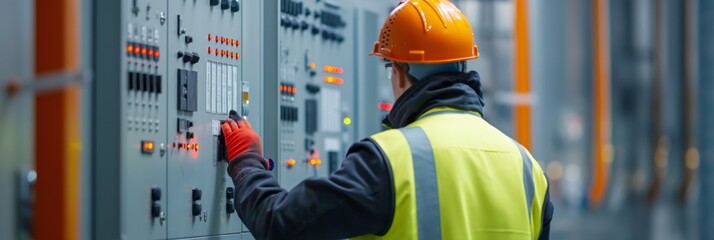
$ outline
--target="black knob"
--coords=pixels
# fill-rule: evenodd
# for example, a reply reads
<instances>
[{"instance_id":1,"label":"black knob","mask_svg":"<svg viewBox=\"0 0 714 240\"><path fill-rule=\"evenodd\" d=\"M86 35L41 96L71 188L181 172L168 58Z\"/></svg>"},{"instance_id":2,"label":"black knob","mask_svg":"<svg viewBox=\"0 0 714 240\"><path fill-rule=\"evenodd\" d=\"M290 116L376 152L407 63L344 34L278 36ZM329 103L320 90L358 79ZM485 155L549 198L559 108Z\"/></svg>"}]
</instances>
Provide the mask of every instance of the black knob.
<instances>
[{"instance_id":1,"label":"black knob","mask_svg":"<svg viewBox=\"0 0 714 240\"><path fill-rule=\"evenodd\" d=\"M303 31L308 29L309 28L309 24L305 21L303 20L301 23L301 30L303 30Z\"/></svg>"},{"instance_id":2,"label":"black knob","mask_svg":"<svg viewBox=\"0 0 714 240\"><path fill-rule=\"evenodd\" d=\"M192 212L193 216L197 216L201 214L202 210L202 207L200 203L193 203L192 206Z\"/></svg>"},{"instance_id":3,"label":"black knob","mask_svg":"<svg viewBox=\"0 0 714 240\"><path fill-rule=\"evenodd\" d=\"M202 192L201 189L195 188L192 191L192 197L193 201L196 201L201 200L202 196Z\"/></svg>"},{"instance_id":4,"label":"black knob","mask_svg":"<svg viewBox=\"0 0 714 240\"><path fill-rule=\"evenodd\" d=\"M227 201L231 201L234 197L234 189L233 187L230 187L226 188L226 197Z\"/></svg>"},{"instance_id":5,"label":"black knob","mask_svg":"<svg viewBox=\"0 0 714 240\"><path fill-rule=\"evenodd\" d=\"M210 0L210 6L215 6L219 4L219 0Z\"/></svg>"},{"instance_id":6,"label":"black knob","mask_svg":"<svg viewBox=\"0 0 714 240\"><path fill-rule=\"evenodd\" d=\"M236 12L240 11L240 6L238 1L236 0L232 0L231 3L231 12Z\"/></svg>"},{"instance_id":7,"label":"black knob","mask_svg":"<svg viewBox=\"0 0 714 240\"><path fill-rule=\"evenodd\" d=\"M184 56L184 52L180 51L178 51L177 54L177 58L182 58Z\"/></svg>"},{"instance_id":8,"label":"black knob","mask_svg":"<svg viewBox=\"0 0 714 240\"><path fill-rule=\"evenodd\" d=\"M160 204L155 202L153 204L152 202L151 212L151 216L154 218L160 217L161 209Z\"/></svg>"},{"instance_id":9,"label":"black knob","mask_svg":"<svg viewBox=\"0 0 714 240\"><path fill-rule=\"evenodd\" d=\"M329 39L330 34L331 33L325 30L323 30L322 33L322 38L326 40Z\"/></svg>"},{"instance_id":10,"label":"black knob","mask_svg":"<svg viewBox=\"0 0 714 240\"><path fill-rule=\"evenodd\" d=\"M235 206L233 202L227 202L226 205L226 210L227 214L231 214L235 212Z\"/></svg>"},{"instance_id":11,"label":"black knob","mask_svg":"<svg viewBox=\"0 0 714 240\"><path fill-rule=\"evenodd\" d=\"M161 199L161 189L157 188L152 188L151 191L151 201L160 201Z\"/></svg>"},{"instance_id":12,"label":"black knob","mask_svg":"<svg viewBox=\"0 0 714 240\"><path fill-rule=\"evenodd\" d=\"M282 16L281 17L281 26L286 27L288 26L289 22L290 21L286 18L288 17L284 15Z\"/></svg>"},{"instance_id":13,"label":"black knob","mask_svg":"<svg viewBox=\"0 0 714 240\"><path fill-rule=\"evenodd\" d=\"M295 30L300 28L300 24L298 20L291 20L291 25L294 30Z\"/></svg>"},{"instance_id":14,"label":"black knob","mask_svg":"<svg viewBox=\"0 0 714 240\"><path fill-rule=\"evenodd\" d=\"M312 31L311 29L313 35L316 35L320 33L320 30L318 26L317 25L313 25L312 27Z\"/></svg>"},{"instance_id":15,"label":"black knob","mask_svg":"<svg viewBox=\"0 0 714 240\"><path fill-rule=\"evenodd\" d=\"M186 35L185 38L185 43L188 44L192 43L193 41L192 37L188 35Z\"/></svg>"},{"instance_id":16,"label":"black knob","mask_svg":"<svg viewBox=\"0 0 714 240\"><path fill-rule=\"evenodd\" d=\"M229 0L221 0L221 9L224 10L228 9L230 8L230 4Z\"/></svg>"},{"instance_id":17,"label":"black knob","mask_svg":"<svg viewBox=\"0 0 714 240\"><path fill-rule=\"evenodd\" d=\"M200 57L198 53L194 52L191 53L192 57L190 60L191 64L196 64L200 59Z\"/></svg>"},{"instance_id":18,"label":"black knob","mask_svg":"<svg viewBox=\"0 0 714 240\"><path fill-rule=\"evenodd\" d=\"M188 52L183 52L183 57L182 59L184 63L190 62L193 57L192 53Z\"/></svg>"}]
</instances>

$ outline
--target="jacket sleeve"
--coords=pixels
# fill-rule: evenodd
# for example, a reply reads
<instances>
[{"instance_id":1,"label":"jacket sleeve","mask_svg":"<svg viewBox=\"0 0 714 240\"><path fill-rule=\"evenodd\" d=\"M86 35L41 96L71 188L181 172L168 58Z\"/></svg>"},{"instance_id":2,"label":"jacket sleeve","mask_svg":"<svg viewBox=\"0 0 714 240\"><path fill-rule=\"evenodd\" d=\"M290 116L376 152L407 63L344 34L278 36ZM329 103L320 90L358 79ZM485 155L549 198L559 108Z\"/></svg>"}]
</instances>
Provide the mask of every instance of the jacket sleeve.
<instances>
[{"instance_id":1,"label":"jacket sleeve","mask_svg":"<svg viewBox=\"0 0 714 240\"><path fill-rule=\"evenodd\" d=\"M289 191L280 187L278 181L263 165L263 158L256 154L249 153L241 155L229 163L228 172L234 182L236 193L235 200L237 213L256 239L338 239L370 234L382 235L386 233L391 224L394 212L394 192L390 166L378 146L370 140L364 140L353 145L350 149L341 167L327 178L310 178L301 182Z\"/></svg>"},{"instance_id":2,"label":"jacket sleeve","mask_svg":"<svg viewBox=\"0 0 714 240\"><path fill-rule=\"evenodd\" d=\"M554 210L553 204L550 200L550 196L549 191L550 184L548 184L545 195L542 213L541 226L541 231L538 239L541 240L547 240L551 238L549 238L550 230L550 224L553 216Z\"/></svg>"}]
</instances>

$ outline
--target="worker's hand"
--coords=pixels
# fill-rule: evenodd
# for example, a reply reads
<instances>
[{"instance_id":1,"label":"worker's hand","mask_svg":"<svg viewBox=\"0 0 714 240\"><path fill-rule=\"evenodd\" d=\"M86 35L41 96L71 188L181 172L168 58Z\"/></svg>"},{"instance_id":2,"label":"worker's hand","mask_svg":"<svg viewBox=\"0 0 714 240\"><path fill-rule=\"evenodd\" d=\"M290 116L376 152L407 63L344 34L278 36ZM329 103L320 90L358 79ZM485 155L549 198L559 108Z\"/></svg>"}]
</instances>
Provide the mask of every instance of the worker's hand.
<instances>
[{"instance_id":1,"label":"worker's hand","mask_svg":"<svg viewBox=\"0 0 714 240\"><path fill-rule=\"evenodd\" d=\"M229 119L222 125L222 130L224 135L228 158L229 163L238 157L238 156L245 153L254 153L262 156L261 138L253 130L248 120L240 118L233 118L237 120Z\"/></svg>"}]
</instances>

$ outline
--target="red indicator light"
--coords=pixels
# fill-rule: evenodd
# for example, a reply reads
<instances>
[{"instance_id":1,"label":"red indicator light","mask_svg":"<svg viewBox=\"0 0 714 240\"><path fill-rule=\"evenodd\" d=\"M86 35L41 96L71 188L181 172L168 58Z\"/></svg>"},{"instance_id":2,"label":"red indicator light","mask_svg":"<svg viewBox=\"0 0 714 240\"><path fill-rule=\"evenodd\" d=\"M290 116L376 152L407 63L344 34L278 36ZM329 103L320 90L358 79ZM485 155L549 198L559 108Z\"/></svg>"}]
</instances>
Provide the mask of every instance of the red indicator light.
<instances>
[{"instance_id":1,"label":"red indicator light","mask_svg":"<svg viewBox=\"0 0 714 240\"><path fill-rule=\"evenodd\" d=\"M296 93L296 88L295 87L291 87L291 93L294 94Z\"/></svg>"},{"instance_id":2,"label":"red indicator light","mask_svg":"<svg viewBox=\"0 0 714 240\"><path fill-rule=\"evenodd\" d=\"M240 46L240 41L238 40L236 40L236 46Z\"/></svg>"},{"instance_id":3,"label":"red indicator light","mask_svg":"<svg viewBox=\"0 0 714 240\"><path fill-rule=\"evenodd\" d=\"M201 147L197 144L195 144L194 148L197 152L200 148Z\"/></svg>"},{"instance_id":4,"label":"red indicator light","mask_svg":"<svg viewBox=\"0 0 714 240\"><path fill-rule=\"evenodd\" d=\"M240 53L236 53L236 57L234 58L239 59L240 57Z\"/></svg>"},{"instance_id":5,"label":"red indicator light","mask_svg":"<svg viewBox=\"0 0 714 240\"><path fill-rule=\"evenodd\" d=\"M390 111L392 108L392 104L390 103L384 102L380 102L378 105L378 109L384 111Z\"/></svg>"},{"instance_id":6,"label":"red indicator light","mask_svg":"<svg viewBox=\"0 0 714 240\"><path fill-rule=\"evenodd\" d=\"M134 49L134 46L132 44L128 44L126 48L127 53L131 53L129 54L133 53Z\"/></svg>"},{"instance_id":7,"label":"red indicator light","mask_svg":"<svg viewBox=\"0 0 714 240\"><path fill-rule=\"evenodd\" d=\"M153 58L154 54L154 50L152 49L148 49L147 54L149 55L147 56L152 56Z\"/></svg>"},{"instance_id":8,"label":"red indicator light","mask_svg":"<svg viewBox=\"0 0 714 240\"><path fill-rule=\"evenodd\" d=\"M219 36L215 36L214 39L217 44L219 41L220 36L219 38Z\"/></svg>"},{"instance_id":9,"label":"red indicator light","mask_svg":"<svg viewBox=\"0 0 714 240\"><path fill-rule=\"evenodd\" d=\"M344 79L331 76L325 76L324 78L324 82L331 84L337 85L341 85L343 84L343 80Z\"/></svg>"},{"instance_id":10,"label":"red indicator light","mask_svg":"<svg viewBox=\"0 0 714 240\"><path fill-rule=\"evenodd\" d=\"M159 50L157 48L154 52L154 54L153 54L155 58L159 58L160 54Z\"/></svg>"},{"instance_id":11,"label":"red indicator light","mask_svg":"<svg viewBox=\"0 0 714 240\"><path fill-rule=\"evenodd\" d=\"M210 54L212 53L212 48L210 47L209 46L207 50L209 55Z\"/></svg>"},{"instance_id":12,"label":"red indicator light","mask_svg":"<svg viewBox=\"0 0 714 240\"><path fill-rule=\"evenodd\" d=\"M287 165L288 167L292 167L295 166L296 162L294 159L291 159L287 160Z\"/></svg>"},{"instance_id":13,"label":"red indicator light","mask_svg":"<svg viewBox=\"0 0 714 240\"><path fill-rule=\"evenodd\" d=\"M235 45L234 46L236 45L236 40L234 39L231 40L231 45Z\"/></svg>"},{"instance_id":14,"label":"red indicator light","mask_svg":"<svg viewBox=\"0 0 714 240\"><path fill-rule=\"evenodd\" d=\"M335 66L327 65L325 65L323 69L324 69L325 72L337 74L341 74L343 73L343 69L339 67Z\"/></svg>"},{"instance_id":15,"label":"red indicator light","mask_svg":"<svg viewBox=\"0 0 714 240\"><path fill-rule=\"evenodd\" d=\"M135 56L136 55L137 55L139 54L141 49L139 48L141 47L137 46L133 48Z\"/></svg>"},{"instance_id":16,"label":"red indicator light","mask_svg":"<svg viewBox=\"0 0 714 240\"><path fill-rule=\"evenodd\" d=\"M178 146L176 145L178 144L174 143L172 144L173 148L176 148Z\"/></svg>"},{"instance_id":17,"label":"red indicator light","mask_svg":"<svg viewBox=\"0 0 714 240\"><path fill-rule=\"evenodd\" d=\"M226 38L222 37L221 38L220 40L222 44L225 44L226 42Z\"/></svg>"},{"instance_id":18,"label":"red indicator light","mask_svg":"<svg viewBox=\"0 0 714 240\"><path fill-rule=\"evenodd\" d=\"M220 50L219 49L215 49L215 51L214 52L217 57L220 53Z\"/></svg>"},{"instance_id":19,"label":"red indicator light","mask_svg":"<svg viewBox=\"0 0 714 240\"><path fill-rule=\"evenodd\" d=\"M212 39L212 35L210 34L208 34L208 41L210 42Z\"/></svg>"},{"instance_id":20,"label":"red indicator light","mask_svg":"<svg viewBox=\"0 0 714 240\"><path fill-rule=\"evenodd\" d=\"M142 152L145 153L153 153L155 146L153 141L143 141L141 142L142 146Z\"/></svg>"},{"instance_id":21,"label":"red indicator light","mask_svg":"<svg viewBox=\"0 0 714 240\"><path fill-rule=\"evenodd\" d=\"M141 47L141 54L143 55L147 55L147 48L143 47Z\"/></svg>"}]
</instances>

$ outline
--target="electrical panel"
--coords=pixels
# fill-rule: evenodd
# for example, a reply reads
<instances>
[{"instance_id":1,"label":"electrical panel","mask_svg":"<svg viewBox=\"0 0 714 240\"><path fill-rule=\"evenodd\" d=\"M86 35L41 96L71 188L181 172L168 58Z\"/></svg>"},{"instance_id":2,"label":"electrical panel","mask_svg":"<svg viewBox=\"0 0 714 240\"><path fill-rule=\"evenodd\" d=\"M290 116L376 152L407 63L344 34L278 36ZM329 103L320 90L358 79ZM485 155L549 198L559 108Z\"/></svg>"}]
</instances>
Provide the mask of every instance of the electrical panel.
<instances>
[{"instance_id":1,"label":"electrical panel","mask_svg":"<svg viewBox=\"0 0 714 240\"><path fill-rule=\"evenodd\" d=\"M355 19L361 19L360 6L350 1L304 0L261 1L257 0L130 0L114 1L94 0L92 36L93 62L92 105L92 173L92 235L98 239L114 239L253 238L236 214L234 198L236 190L226 172L227 162L222 146L221 125L232 109L248 121L263 138L264 154L276 162L274 173L283 187L290 189L305 178L316 176L324 177L339 168L349 146L355 141L368 136L359 133L356 121L360 121L359 89L381 88L384 84L372 85L373 80L360 83L360 79L373 76L357 71L378 72L383 70L373 58L365 71L365 58L355 56L367 54L375 37L358 37L362 31L378 33L378 29L359 29ZM375 113L361 115L372 116L379 112L376 107L368 108ZM380 119L369 119L376 127Z\"/></svg>"},{"instance_id":2,"label":"electrical panel","mask_svg":"<svg viewBox=\"0 0 714 240\"><path fill-rule=\"evenodd\" d=\"M94 1L97 8L94 32L95 38L96 80L94 93L97 106L94 110L97 145L94 156L96 161L94 217L96 221L95 236L100 239L123 237L129 239L172 239L221 235L239 239L245 231L235 209L233 184L226 172L227 163L219 142L221 121L227 119L229 110L235 110L246 118L251 118L249 104L251 84L258 84L258 79L244 78L244 22L249 22L244 15L243 2L236 0L128 0L124 1ZM250 29L258 35L259 29L255 26ZM259 9L259 3L252 3L253 9ZM253 54L251 59L259 59L258 54Z\"/></svg>"},{"instance_id":3,"label":"electrical panel","mask_svg":"<svg viewBox=\"0 0 714 240\"><path fill-rule=\"evenodd\" d=\"M278 156L275 156L281 185L287 188L291 188L305 178L313 176L326 176L337 168L348 147L353 143L355 130L351 122L355 114L353 110L356 81L354 69L355 64L354 31L354 8L345 1L313 1L281 0L279 17L278 90L278 102L280 114L279 128Z\"/></svg>"}]
</instances>

